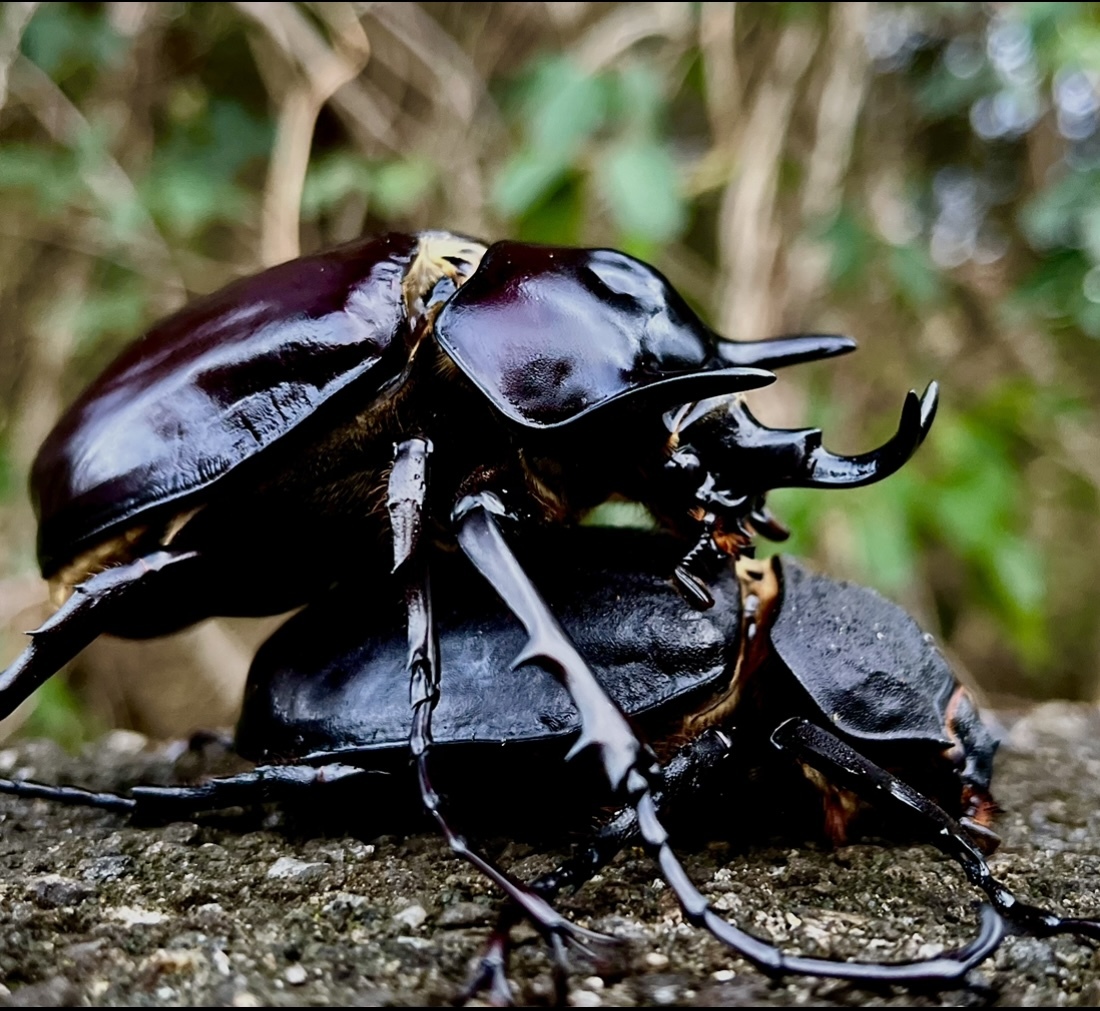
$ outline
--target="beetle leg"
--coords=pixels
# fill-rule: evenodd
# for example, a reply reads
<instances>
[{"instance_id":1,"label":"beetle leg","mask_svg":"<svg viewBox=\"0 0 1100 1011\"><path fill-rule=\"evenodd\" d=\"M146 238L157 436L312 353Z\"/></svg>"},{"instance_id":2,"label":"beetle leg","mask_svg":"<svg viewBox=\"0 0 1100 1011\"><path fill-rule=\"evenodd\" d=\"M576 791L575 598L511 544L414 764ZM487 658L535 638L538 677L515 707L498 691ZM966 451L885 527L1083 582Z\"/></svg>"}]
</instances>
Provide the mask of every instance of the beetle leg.
<instances>
[{"instance_id":1,"label":"beetle leg","mask_svg":"<svg viewBox=\"0 0 1100 1011\"><path fill-rule=\"evenodd\" d=\"M697 889L668 843L668 835L659 819L654 797L642 777L633 772L627 784L632 805L636 812L641 841L659 865L663 878L672 890L689 922L704 928L720 941L741 955L769 976L778 977L790 974L828 977L872 983L948 982L959 980L997 948L1004 936L1004 921L990 905L982 905L979 936L956 952L924 960L883 963L846 962L789 955L722 918Z\"/></svg>"},{"instance_id":2,"label":"beetle leg","mask_svg":"<svg viewBox=\"0 0 1100 1011\"><path fill-rule=\"evenodd\" d=\"M339 763L323 765L281 765L259 766L247 772L208 780L197 785L177 787L149 786L134 786L129 795L95 792L72 786L56 786L31 781L0 779L0 793L73 805L91 807L127 814L140 821L164 822L231 807L243 807L275 802L308 792L317 787L359 776L379 775L374 771Z\"/></svg>"},{"instance_id":3,"label":"beetle leg","mask_svg":"<svg viewBox=\"0 0 1100 1011\"><path fill-rule=\"evenodd\" d=\"M583 946L583 940L608 941L613 939L581 927L562 917L547 901L469 847L465 838L454 830L447 819L439 793L432 787L427 760L432 743L431 718L440 694L440 668L438 642L433 619L426 553L420 543L427 486L427 464L433 445L424 438L412 438L395 446L395 459L389 482L388 503L394 540L395 571L404 577L408 622L410 698L413 711L409 745L415 761L420 794L424 809L432 816L453 852L474 866L518 904L540 932L557 947L564 941Z\"/></svg>"},{"instance_id":4,"label":"beetle leg","mask_svg":"<svg viewBox=\"0 0 1100 1011\"><path fill-rule=\"evenodd\" d=\"M5 718L36 689L96 638L124 612L135 591L141 594L169 568L195 561L199 556L194 552L178 552L160 550L126 564L106 569L77 585L68 600L37 629L29 633L31 642L20 655L0 676L0 718Z\"/></svg>"},{"instance_id":5,"label":"beetle leg","mask_svg":"<svg viewBox=\"0 0 1100 1011\"><path fill-rule=\"evenodd\" d=\"M550 902L565 888L578 889L602 868L625 846L638 840L637 817L632 807L626 806L596 831L589 841L568 860L530 883L532 889ZM654 796L658 807L683 797L697 796L701 789L700 780L714 771L730 753L732 743L725 732L709 729L679 749L664 769L662 789ZM511 945L510 932L521 920L521 911L510 902L503 909L463 993L463 1001L469 1000L484 992L495 1006L499 1006L502 994L510 994L507 984L507 968Z\"/></svg>"},{"instance_id":6,"label":"beetle leg","mask_svg":"<svg viewBox=\"0 0 1100 1011\"><path fill-rule=\"evenodd\" d=\"M513 669L532 662L543 667L565 686L579 713L582 733L567 757L571 758L588 747L596 747L612 789L618 791L633 771L645 778L659 779L659 770L652 752L639 741L619 707L611 700L552 613L504 539L496 517L506 513L502 501L491 492L483 492L463 497L455 507L458 543L479 572L486 578L527 631L528 643L513 663Z\"/></svg>"},{"instance_id":7,"label":"beetle leg","mask_svg":"<svg viewBox=\"0 0 1100 1011\"><path fill-rule=\"evenodd\" d=\"M700 926L769 975L801 974L882 983L958 980L991 953L1004 937L1004 923L990 906L982 906L980 936L957 952L922 961L889 964L851 963L788 955L721 918L692 882L668 843L668 835L660 820L650 780L658 782L658 769L618 708L610 700L547 607L505 541L495 517L506 512L499 498L487 491L461 499L455 510L459 545L525 627L530 641L515 663L538 662L562 682L578 707L582 723L581 737L570 754L592 743L597 746L611 785L620 788L636 815L640 841L653 855L689 921Z\"/></svg>"},{"instance_id":8,"label":"beetle leg","mask_svg":"<svg viewBox=\"0 0 1100 1011\"><path fill-rule=\"evenodd\" d=\"M1063 917L1018 900L1005 885L994 878L982 852L968 836L964 827L930 799L867 759L831 733L804 719L789 719L772 734L773 743L779 748L812 765L824 774L842 783L872 803L888 801L918 827L933 845L959 862L970 882L985 892L998 912L1020 931L1041 937L1067 932L1100 940L1100 920Z\"/></svg>"}]
</instances>

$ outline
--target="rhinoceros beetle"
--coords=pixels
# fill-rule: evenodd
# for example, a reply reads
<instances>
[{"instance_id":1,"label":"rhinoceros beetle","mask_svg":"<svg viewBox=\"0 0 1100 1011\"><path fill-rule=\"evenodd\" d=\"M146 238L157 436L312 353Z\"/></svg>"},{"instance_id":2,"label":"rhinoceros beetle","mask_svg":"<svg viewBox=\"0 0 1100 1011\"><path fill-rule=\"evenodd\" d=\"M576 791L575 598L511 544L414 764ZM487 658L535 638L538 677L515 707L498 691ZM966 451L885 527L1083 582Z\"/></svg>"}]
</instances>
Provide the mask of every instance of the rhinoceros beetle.
<instances>
[{"instance_id":1,"label":"rhinoceros beetle","mask_svg":"<svg viewBox=\"0 0 1100 1011\"><path fill-rule=\"evenodd\" d=\"M1100 922L1060 917L1019 901L991 875L982 852L995 844L989 786L996 743L933 642L906 613L871 590L822 577L790 558L729 562L707 582L716 606L701 613L690 608L666 577L681 545L668 538L614 530L577 530L525 545L524 560L577 647L589 656L603 687L655 747L664 764L659 786L607 820L573 860L526 888L507 888L515 901L503 914L474 982L505 1002L508 932L522 911L551 939L583 943L600 936L564 923L548 902L562 886L582 883L626 843L639 842L651 852L687 916L767 973L824 975L866 982L940 984L958 979L995 949L1007 928L1039 935L1069 932L1100 939ZM750 772L788 781L767 796L794 796L792 780L820 796L819 824L839 842L863 804L879 808L954 858L988 897L977 938L960 950L923 961L888 964L852 963L788 955L719 917L685 874L659 821L660 813L695 795L725 794L736 811L743 802ZM138 787L128 796L1 780L0 791L100 807L158 819L352 788L362 809L384 783L408 783L409 706L400 675L407 665L406 638L394 633L405 609L394 599L365 614L342 587L288 621L260 650L251 668L236 739L238 753L257 764L254 771L189 787ZM458 798L484 797L487 781L499 789L508 768L559 824L574 807L587 812L595 794L583 775L561 777L562 758L585 732L579 708L548 671L501 680L498 672L523 644L524 634L485 587L469 586L453 557L435 573L444 673L432 734L421 745L447 757L429 777L426 761L416 762L420 796ZM533 784L561 786L552 801ZM470 852L441 820L459 852ZM494 881L504 873L482 861Z\"/></svg>"},{"instance_id":2,"label":"rhinoceros beetle","mask_svg":"<svg viewBox=\"0 0 1100 1011\"><path fill-rule=\"evenodd\" d=\"M530 526L568 523L615 494L643 503L690 548L673 568L681 589L702 609L713 603L706 587L707 567L747 547L754 532L780 538L785 532L763 505L766 491L781 486L840 487L874 482L897 469L921 443L934 417L937 392L909 393L897 434L876 451L849 458L827 452L817 430L779 431L759 424L737 394L773 381L769 368L842 353L854 347L848 338L812 335L740 343L718 339L655 269L620 252L481 242L443 231L367 239L280 265L230 285L168 317L127 349L72 405L45 441L32 468L31 489L39 521L38 556L58 609L0 678L0 718L101 632L140 637L165 633L211 615L272 614L306 603L335 581L360 588L364 611L397 580L404 586L411 642L407 666L416 716L410 741L419 754L428 740L438 674L427 570L433 542L455 542L530 633L516 663L539 663L560 679L578 707L584 731L576 748L595 747L612 788L638 796L657 778L653 762L542 600L502 532L502 518ZM430 485L426 461L435 447Z\"/></svg>"}]
</instances>

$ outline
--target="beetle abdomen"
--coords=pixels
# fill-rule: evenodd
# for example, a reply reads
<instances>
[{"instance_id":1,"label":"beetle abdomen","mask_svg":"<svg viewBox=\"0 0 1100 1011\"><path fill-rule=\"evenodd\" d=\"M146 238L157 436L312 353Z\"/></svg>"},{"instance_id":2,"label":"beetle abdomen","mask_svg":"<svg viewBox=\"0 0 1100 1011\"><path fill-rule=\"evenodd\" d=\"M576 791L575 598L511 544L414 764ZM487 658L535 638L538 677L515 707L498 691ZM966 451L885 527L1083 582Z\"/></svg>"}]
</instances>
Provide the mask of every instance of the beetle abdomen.
<instances>
[{"instance_id":1,"label":"beetle abdomen","mask_svg":"<svg viewBox=\"0 0 1100 1011\"><path fill-rule=\"evenodd\" d=\"M129 347L75 402L43 444L32 470L31 490L39 520L39 561L46 576L92 542L155 507L179 500L211 484L285 435L340 391L369 375L372 395L384 379L378 371L397 373L402 366L408 315L401 285L419 244L416 236L393 234L282 264L200 299L157 325L141 340ZM386 368L391 348L397 363Z\"/></svg>"}]
</instances>

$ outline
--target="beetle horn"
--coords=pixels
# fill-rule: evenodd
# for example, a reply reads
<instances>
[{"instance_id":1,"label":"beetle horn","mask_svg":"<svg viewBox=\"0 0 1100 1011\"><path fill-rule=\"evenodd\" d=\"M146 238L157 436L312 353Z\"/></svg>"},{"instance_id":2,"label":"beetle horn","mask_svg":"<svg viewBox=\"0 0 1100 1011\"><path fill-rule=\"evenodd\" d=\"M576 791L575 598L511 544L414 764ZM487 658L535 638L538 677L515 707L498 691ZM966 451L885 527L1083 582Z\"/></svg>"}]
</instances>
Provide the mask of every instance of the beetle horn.
<instances>
[{"instance_id":1,"label":"beetle horn","mask_svg":"<svg viewBox=\"0 0 1100 1011\"><path fill-rule=\"evenodd\" d=\"M821 429L773 429L759 422L742 398L696 404L666 419L680 446L670 457L669 466L683 470L700 483L695 496L703 507L721 513L733 508L747 516L746 502L750 510L758 510L762 496L770 490L786 487L854 487L879 481L898 470L923 442L934 419L938 402L938 384L931 383L920 398L911 390L905 400L897 433L879 448L857 456L840 456L823 447ZM770 521L760 513L761 525L770 526Z\"/></svg>"},{"instance_id":2,"label":"beetle horn","mask_svg":"<svg viewBox=\"0 0 1100 1011\"><path fill-rule=\"evenodd\" d=\"M829 451L822 445L820 430L808 431L805 443L806 452L802 461L801 474L791 474L798 487L854 487L869 484L882 479L897 471L912 455L925 439L933 421L938 407L938 384L932 382L919 399L915 391L908 391L898 428L894 436L879 448L864 454L853 456L840 456Z\"/></svg>"},{"instance_id":3,"label":"beetle horn","mask_svg":"<svg viewBox=\"0 0 1100 1011\"><path fill-rule=\"evenodd\" d=\"M856 341L849 336L826 334L801 334L778 337L755 341L736 341L723 339L717 342L718 355L726 363L733 366L762 368L769 370L850 353L857 347Z\"/></svg>"}]
</instances>

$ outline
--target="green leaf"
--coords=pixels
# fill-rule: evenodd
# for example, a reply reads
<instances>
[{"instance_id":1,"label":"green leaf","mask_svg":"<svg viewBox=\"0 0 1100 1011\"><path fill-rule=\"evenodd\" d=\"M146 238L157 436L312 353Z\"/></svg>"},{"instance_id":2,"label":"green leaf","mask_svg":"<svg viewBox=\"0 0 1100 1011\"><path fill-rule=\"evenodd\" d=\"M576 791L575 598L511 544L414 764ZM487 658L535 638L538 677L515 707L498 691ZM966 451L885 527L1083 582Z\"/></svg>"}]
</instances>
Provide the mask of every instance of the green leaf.
<instances>
[{"instance_id":1,"label":"green leaf","mask_svg":"<svg viewBox=\"0 0 1100 1011\"><path fill-rule=\"evenodd\" d=\"M578 173L569 172L559 181L558 185L512 223L512 228L517 238L522 241L559 245L576 245L581 242L586 219L583 189Z\"/></svg>"},{"instance_id":2,"label":"green leaf","mask_svg":"<svg viewBox=\"0 0 1100 1011\"><path fill-rule=\"evenodd\" d=\"M1020 224L1033 247L1041 251L1075 244L1078 237L1078 224L1082 214L1100 204L1097 194L1100 183L1100 173L1070 171L1056 182L1041 190L1022 207L1019 216Z\"/></svg>"},{"instance_id":3,"label":"green leaf","mask_svg":"<svg viewBox=\"0 0 1100 1011\"><path fill-rule=\"evenodd\" d=\"M550 155L559 162L570 163L580 152L584 143L604 122L607 100L607 89L604 82L587 74L569 59L560 58L545 62L537 69L526 97L523 122L532 148L541 155Z\"/></svg>"},{"instance_id":4,"label":"green leaf","mask_svg":"<svg viewBox=\"0 0 1100 1011\"><path fill-rule=\"evenodd\" d=\"M425 159L410 159L382 164L376 169L372 190L373 196L384 216L397 217L413 211L424 199L435 182L437 175L434 165Z\"/></svg>"},{"instance_id":5,"label":"green leaf","mask_svg":"<svg viewBox=\"0 0 1100 1011\"><path fill-rule=\"evenodd\" d=\"M316 219L318 215L334 208L350 195L355 194L366 195L370 194L373 181L371 169L366 161L356 153L341 150L311 164L303 187L302 202L302 215L308 219Z\"/></svg>"},{"instance_id":6,"label":"green leaf","mask_svg":"<svg viewBox=\"0 0 1100 1011\"><path fill-rule=\"evenodd\" d=\"M665 104L661 78L650 67L638 64L630 64L618 73L610 96L613 107L613 121L626 132L635 132L656 136Z\"/></svg>"},{"instance_id":7,"label":"green leaf","mask_svg":"<svg viewBox=\"0 0 1100 1011\"><path fill-rule=\"evenodd\" d=\"M917 107L928 120L943 120L966 114L974 101L996 88L997 80L992 69L986 64L980 72L971 77L961 78L950 72L946 67L938 66L915 90L914 95Z\"/></svg>"},{"instance_id":8,"label":"green leaf","mask_svg":"<svg viewBox=\"0 0 1100 1011\"><path fill-rule=\"evenodd\" d=\"M71 208L87 191L72 152L15 143L8 143L0 148L0 192L15 191L31 195L35 202L37 212L44 218L51 218Z\"/></svg>"},{"instance_id":9,"label":"green leaf","mask_svg":"<svg viewBox=\"0 0 1100 1011\"><path fill-rule=\"evenodd\" d=\"M529 211L559 186L569 169L567 162L530 151L522 151L505 165L493 188L492 197L494 208L500 215L510 218L518 217Z\"/></svg>"},{"instance_id":10,"label":"green leaf","mask_svg":"<svg viewBox=\"0 0 1100 1011\"><path fill-rule=\"evenodd\" d=\"M131 274L111 284L91 290L83 296L73 316L74 345L79 352L94 347L102 340L111 337L129 338L141 332L147 322L148 288L144 281Z\"/></svg>"},{"instance_id":11,"label":"green leaf","mask_svg":"<svg viewBox=\"0 0 1100 1011\"><path fill-rule=\"evenodd\" d=\"M912 309L925 309L944 300L945 290L941 275L934 266L923 246L907 245L889 247L888 264L899 295Z\"/></svg>"},{"instance_id":12,"label":"green leaf","mask_svg":"<svg viewBox=\"0 0 1100 1011\"><path fill-rule=\"evenodd\" d=\"M80 70L97 71L112 64L125 51L126 41L116 33L109 18L100 15L93 4L53 2L41 4L26 29L21 44L23 53L56 81L60 82Z\"/></svg>"},{"instance_id":13,"label":"green leaf","mask_svg":"<svg viewBox=\"0 0 1100 1011\"><path fill-rule=\"evenodd\" d=\"M668 149L656 141L648 138L632 138L614 145L597 164L597 185L610 210L617 227L628 236L656 243L667 242L682 233L686 223L686 209L680 190L676 167Z\"/></svg>"},{"instance_id":14,"label":"green leaf","mask_svg":"<svg viewBox=\"0 0 1100 1011\"><path fill-rule=\"evenodd\" d=\"M79 700L62 675L56 675L40 687L34 695L35 705L23 731L30 737L44 737L52 739L71 751L75 751L79 746L94 737L101 730L93 725Z\"/></svg>"},{"instance_id":15,"label":"green leaf","mask_svg":"<svg viewBox=\"0 0 1100 1011\"><path fill-rule=\"evenodd\" d=\"M819 237L830 249L829 275L831 284L843 287L852 286L862 281L871 259L871 252L874 241L858 217L847 208L841 210Z\"/></svg>"},{"instance_id":16,"label":"green leaf","mask_svg":"<svg viewBox=\"0 0 1100 1011\"><path fill-rule=\"evenodd\" d=\"M1045 599L1046 590L1041 557L1033 546L1020 538L1004 538L992 556L993 569L998 578L1000 591L1005 600L1009 601L1015 610L1023 614L1039 611Z\"/></svg>"},{"instance_id":17,"label":"green leaf","mask_svg":"<svg viewBox=\"0 0 1100 1011\"><path fill-rule=\"evenodd\" d=\"M859 510L863 520L858 524L857 533L863 570L878 588L897 593L911 585L918 569L918 553L915 535L908 507L916 491L912 479L904 480L908 475L904 472L893 477L892 482L866 489L860 495Z\"/></svg>"},{"instance_id":18,"label":"green leaf","mask_svg":"<svg viewBox=\"0 0 1100 1011\"><path fill-rule=\"evenodd\" d=\"M144 182L142 189L146 206L158 221L170 232L184 238L192 236L207 226L221 222L236 222L246 218L249 201L243 189L221 176L210 176L196 163L168 162L157 167Z\"/></svg>"}]
</instances>

